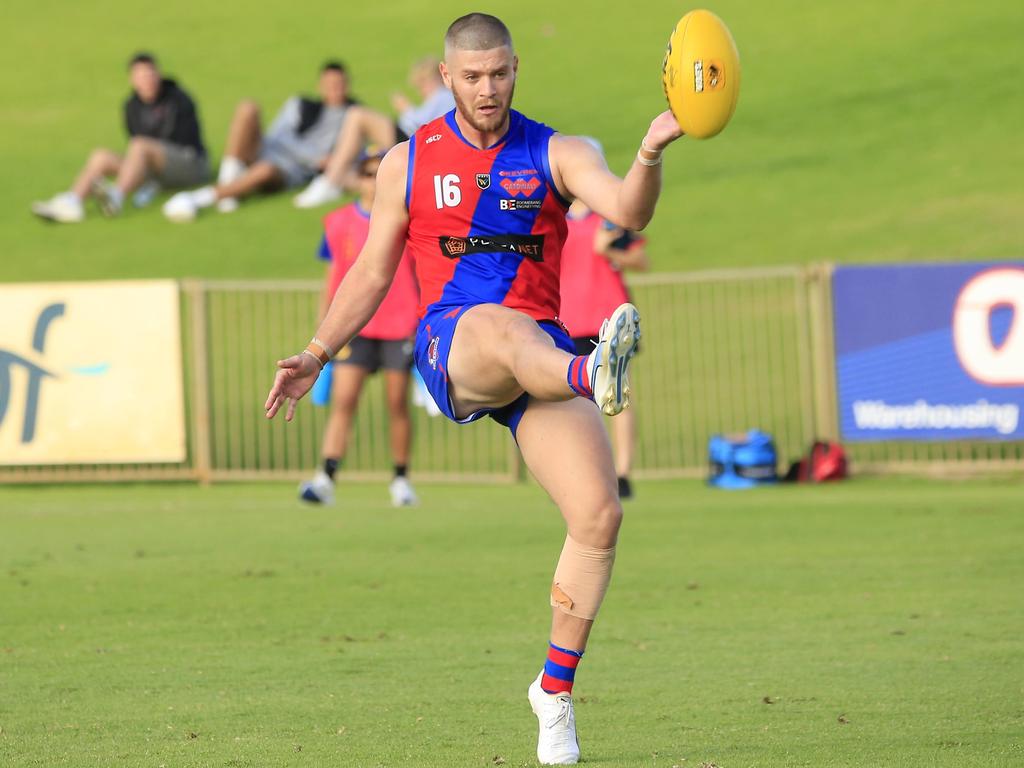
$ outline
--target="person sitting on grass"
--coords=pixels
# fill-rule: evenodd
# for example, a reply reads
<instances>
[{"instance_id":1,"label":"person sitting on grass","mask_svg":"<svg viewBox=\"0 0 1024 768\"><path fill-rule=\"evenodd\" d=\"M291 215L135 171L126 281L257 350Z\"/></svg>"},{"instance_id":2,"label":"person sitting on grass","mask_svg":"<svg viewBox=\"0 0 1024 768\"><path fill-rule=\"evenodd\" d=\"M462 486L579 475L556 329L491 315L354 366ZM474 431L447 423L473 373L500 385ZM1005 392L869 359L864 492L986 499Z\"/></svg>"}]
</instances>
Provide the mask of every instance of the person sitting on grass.
<instances>
[{"instance_id":1,"label":"person sitting on grass","mask_svg":"<svg viewBox=\"0 0 1024 768\"><path fill-rule=\"evenodd\" d=\"M422 125L454 109L455 103L451 91L445 85L440 75L438 58L426 57L415 62L410 70L409 83L422 96L422 103L416 107L404 94L396 93L392 95L392 105L399 116L395 119L364 106L354 107L342 127L329 161L321 174L315 177L306 188L293 199L294 205L299 208L312 208L338 199L346 188L358 192L359 180L354 167L355 160L365 145L370 144L386 149L406 140Z\"/></svg>"},{"instance_id":2,"label":"person sitting on grass","mask_svg":"<svg viewBox=\"0 0 1024 768\"><path fill-rule=\"evenodd\" d=\"M45 220L62 223L78 223L85 219L84 201L91 196L95 197L103 213L114 217L122 211L125 200L135 192L136 205L146 204L156 192L157 186L177 188L203 183L209 176L209 166L196 107L192 98L173 79L163 78L154 55L140 51L130 58L128 67L132 93L124 105L124 118L129 140L123 155L104 147L93 150L70 190L58 194L48 200L34 203L31 208L33 213Z\"/></svg>"},{"instance_id":3,"label":"person sitting on grass","mask_svg":"<svg viewBox=\"0 0 1024 768\"><path fill-rule=\"evenodd\" d=\"M354 101L349 96L347 71L340 61L328 61L321 68L318 85L320 100L296 96L288 98L264 135L261 129L260 106L252 100L242 101L236 109L231 122L216 184L176 195L166 202L163 209L165 216L172 221L192 221L201 209L214 206L223 214L238 209L239 200L258 192L274 192L303 185L326 165L338 134Z\"/></svg>"}]
</instances>

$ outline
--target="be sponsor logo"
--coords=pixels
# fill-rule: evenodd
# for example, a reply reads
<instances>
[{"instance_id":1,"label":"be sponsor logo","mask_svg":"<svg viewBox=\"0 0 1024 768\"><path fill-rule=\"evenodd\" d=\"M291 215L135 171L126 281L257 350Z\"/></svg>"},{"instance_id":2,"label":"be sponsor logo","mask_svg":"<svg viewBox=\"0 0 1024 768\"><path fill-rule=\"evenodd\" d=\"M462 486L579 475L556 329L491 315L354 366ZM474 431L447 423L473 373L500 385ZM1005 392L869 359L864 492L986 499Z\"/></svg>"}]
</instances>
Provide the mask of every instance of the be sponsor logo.
<instances>
[{"instance_id":1,"label":"be sponsor logo","mask_svg":"<svg viewBox=\"0 0 1024 768\"><path fill-rule=\"evenodd\" d=\"M541 200L523 199L525 200L509 199L499 199L499 206L501 211L532 210L537 210L541 208L542 204Z\"/></svg>"}]
</instances>

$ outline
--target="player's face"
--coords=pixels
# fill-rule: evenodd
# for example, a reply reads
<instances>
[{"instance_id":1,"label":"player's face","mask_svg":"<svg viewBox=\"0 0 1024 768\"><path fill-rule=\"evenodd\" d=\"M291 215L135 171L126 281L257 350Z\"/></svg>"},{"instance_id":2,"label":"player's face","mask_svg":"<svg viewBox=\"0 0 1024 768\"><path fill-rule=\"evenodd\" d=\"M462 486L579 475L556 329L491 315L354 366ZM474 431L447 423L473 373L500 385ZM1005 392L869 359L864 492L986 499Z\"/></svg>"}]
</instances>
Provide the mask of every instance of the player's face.
<instances>
[{"instance_id":1,"label":"player's face","mask_svg":"<svg viewBox=\"0 0 1024 768\"><path fill-rule=\"evenodd\" d=\"M451 89L461 117L476 130L485 133L492 133L504 127L512 101L518 64L518 60L508 45L493 49L481 51L451 49L446 52L446 60L442 66L442 74L446 85Z\"/></svg>"},{"instance_id":2,"label":"player's face","mask_svg":"<svg viewBox=\"0 0 1024 768\"><path fill-rule=\"evenodd\" d=\"M330 106L339 106L345 103L347 96L347 75L332 69L321 72L319 80L319 88L320 94L326 104Z\"/></svg>"},{"instance_id":3,"label":"player's face","mask_svg":"<svg viewBox=\"0 0 1024 768\"><path fill-rule=\"evenodd\" d=\"M161 78L160 74L156 67L147 62L137 62L130 67L130 81L133 89L142 101L148 103L155 101L159 93Z\"/></svg>"}]
</instances>

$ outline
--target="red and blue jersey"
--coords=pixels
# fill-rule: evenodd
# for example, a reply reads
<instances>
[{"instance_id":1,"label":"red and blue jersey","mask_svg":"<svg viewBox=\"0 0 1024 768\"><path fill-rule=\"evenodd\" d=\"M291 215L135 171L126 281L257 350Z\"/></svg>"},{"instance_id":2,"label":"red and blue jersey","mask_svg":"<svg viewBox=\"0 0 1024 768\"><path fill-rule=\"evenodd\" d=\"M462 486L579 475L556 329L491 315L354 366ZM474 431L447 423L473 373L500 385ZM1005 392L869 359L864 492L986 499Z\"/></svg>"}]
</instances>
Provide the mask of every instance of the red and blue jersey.
<instances>
[{"instance_id":1,"label":"red and blue jersey","mask_svg":"<svg viewBox=\"0 0 1024 768\"><path fill-rule=\"evenodd\" d=\"M324 234L319 256L332 264L328 280L328 295L333 297L347 272L355 262L368 236L370 214L359 206L357 201L330 212L324 219ZM388 340L409 339L415 331L418 321L416 309L419 299L413 268L407 250L402 256L393 281L384 299L372 318L358 334L365 338Z\"/></svg>"},{"instance_id":2,"label":"red and blue jersey","mask_svg":"<svg viewBox=\"0 0 1024 768\"><path fill-rule=\"evenodd\" d=\"M568 232L565 217L568 204L552 182L547 148L554 130L511 110L509 130L500 142L482 150L465 139L456 123L454 110L420 128L410 140L406 200L409 213L408 248L414 258L420 290L420 315L433 308L470 306L482 303L500 304L522 312L537 320L554 320L559 313L559 286L561 251Z\"/></svg>"}]
</instances>

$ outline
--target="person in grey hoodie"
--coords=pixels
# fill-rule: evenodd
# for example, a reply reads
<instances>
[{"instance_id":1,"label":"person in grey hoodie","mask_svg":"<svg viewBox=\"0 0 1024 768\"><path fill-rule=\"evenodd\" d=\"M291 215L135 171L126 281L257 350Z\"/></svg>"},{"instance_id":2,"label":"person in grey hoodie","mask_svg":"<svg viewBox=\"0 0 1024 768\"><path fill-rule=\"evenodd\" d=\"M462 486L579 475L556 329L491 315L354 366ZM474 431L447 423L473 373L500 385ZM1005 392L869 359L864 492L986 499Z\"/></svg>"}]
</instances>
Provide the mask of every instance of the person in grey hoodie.
<instances>
[{"instance_id":1,"label":"person in grey hoodie","mask_svg":"<svg viewBox=\"0 0 1024 768\"><path fill-rule=\"evenodd\" d=\"M321 68L318 84L319 100L293 96L285 102L265 133L261 129L260 106L251 100L242 101L237 107L230 126L216 184L177 194L168 200L163 209L165 216L173 221L189 221L195 219L201 209L216 205L218 210L225 213L236 210L241 199L257 192L272 192L304 185L325 166L349 109L355 102L349 95L348 76L344 65L337 61L328 61Z\"/></svg>"}]
</instances>

